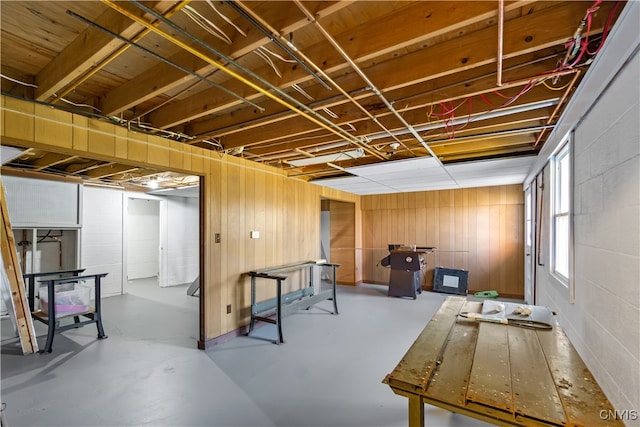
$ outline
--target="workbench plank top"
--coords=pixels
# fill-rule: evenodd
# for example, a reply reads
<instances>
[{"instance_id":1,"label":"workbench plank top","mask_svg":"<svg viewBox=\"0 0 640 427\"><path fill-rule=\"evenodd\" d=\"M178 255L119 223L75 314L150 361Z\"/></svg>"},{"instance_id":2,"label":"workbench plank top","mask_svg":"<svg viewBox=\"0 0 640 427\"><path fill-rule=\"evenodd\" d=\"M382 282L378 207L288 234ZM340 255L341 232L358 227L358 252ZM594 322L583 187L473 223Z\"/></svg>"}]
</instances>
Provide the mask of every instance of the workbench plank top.
<instances>
[{"instance_id":1,"label":"workbench plank top","mask_svg":"<svg viewBox=\"0 0 640 427\"><path fill-rule=\"evenodd\" d=\"M457 315L467 300L463 297L448 297L437 312L431 319L394 370L383 381L393 387L397 387L409 391L426 390L428 381L435 367L442 348L444 347L451 329L456 322Z\"/></svg>"},{"instance_id":2,"label":"workbench plank top","mask_svg":"<svg viewBox=\"0 0 640 427\"><path fill-rule=\"evenodd\" d=\"M624 422L609 415L609 411L613 412L613 407L587 367L561 328L554 328L552 332L538 331L537 335L555 383L556 388L562 401L568 420L568 425L585 426L605 425L610 426L624 426Z\"/></svg>"},{"instance_id":3,"label":"workbench plank top","mask_svg":"<svg viewBox=\"0 0 640 427\"><path fill-rule=\"evenodd\" d=\"M468 382L474 356L475 346L478 329L476 321L457 322L453 327L452 331L439 363L434 371L426 391L426 396L443 402L455 405L465 405ZM469 302L464 306L463 311L480 313L481 303L477 302Z\"/></svg>"},{"instance_id":4,"label":"workbench plank top","mask_svg":"<svg viewBox=\"0 0 640 427\"><path fill-rule=\"evenodd\" d=\"M512 414L514 407L509 359L508 327L502 324L486 323L481 322L478 326L478 332L472 370L469 379L469 384L467 392L467 400L502 410Z\"/></svg>"},{"instance_id":5,"label":"workbench plank top","mask_svg":"<svg viewBox=\"0 0 640 427\"><path fill-rule=\"evenodd\" d=\"M481 302L466 301L464 297L450 296L443 304L395 368L384 380L396 394L408 397L415 407L417 395L423 403L428 403L501 425L625 426L622 421L613 419L615 414L613 408L562 329L556 324L552 330L529 329L518 326L473 321L459 316L461 312L481 312Z\"/></svg>"},{"instance_id":6,"label":"workbench plank top","mask_svg":"<svg viewBox=\"0 0 640 427\"><path fill-rule=\"evenodd\" d=\"M509 326L508 332L512 385L515 403L515 413L519 415L565 425L567 420L553 380L535 330ZM542 334L553 334L552 330L538 332Z\"/></svg>"}]
</instances>

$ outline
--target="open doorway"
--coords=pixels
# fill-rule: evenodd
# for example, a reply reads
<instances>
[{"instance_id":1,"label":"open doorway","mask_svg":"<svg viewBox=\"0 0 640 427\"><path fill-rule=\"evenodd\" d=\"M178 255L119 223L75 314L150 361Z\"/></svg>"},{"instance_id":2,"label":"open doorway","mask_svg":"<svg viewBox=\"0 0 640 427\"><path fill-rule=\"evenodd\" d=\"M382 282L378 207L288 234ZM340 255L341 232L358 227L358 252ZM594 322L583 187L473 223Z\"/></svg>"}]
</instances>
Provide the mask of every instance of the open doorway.
<instances>
[{"instance_id":1,"label":"open doorway","mask_svg":"<svg viewBox=\"0 0 640 427\"><path fill-rule=\"evenodd\" d=\"M321 251L322 257L333 263L342 265L337 269L336 276L336 282L340 284L351 285L356 285L356 255L355 204L351 202L347 202L325 199L321 199Z\"/></svg>"},{"instance_id":2,"label":"open doorway","mask_svg":"<svg viewBox=\"0 0 640 427\"><path fill-rule=\"evenodd\" d=\"M158 282L161 258L160 253L160 201L152 199L142 199L129 197L126 205L127 213L126 217L127 225L126 242L127 246L126 275L128 283L143 279Z\"/></svg>"},{"instance_id":3,"label":"open doorway","mask_svg":"<svg viewBox=\"0 0 640 427\"><path fill-rule=\"evenodd\" d=\"M172 342L180 345L191 344L198 339L200 315L200 292L188 293L189 289L194 282L199 282L200 266L200 196L198 187L193 187L188 190L155 191L144 193L123 192L123 281L126 285L122 296L105 301L106 306L119 314L120 331L128 337Z\"/></svg>"},{"instance_id":4,"label":"open doorway","mask_svg":"<svg viewBox=\"0 0 640 427\"><path fill-rule=\"evenodd\" d=\"M199 283L199 191L181 192L165 192L157 194L128 195L125 207L125 253L126 292L160 302L175 303L177 294L183 294L197 300L199 293L195 292L188 293L188 289L195 283Z\"/></svg>"}]
</instances>

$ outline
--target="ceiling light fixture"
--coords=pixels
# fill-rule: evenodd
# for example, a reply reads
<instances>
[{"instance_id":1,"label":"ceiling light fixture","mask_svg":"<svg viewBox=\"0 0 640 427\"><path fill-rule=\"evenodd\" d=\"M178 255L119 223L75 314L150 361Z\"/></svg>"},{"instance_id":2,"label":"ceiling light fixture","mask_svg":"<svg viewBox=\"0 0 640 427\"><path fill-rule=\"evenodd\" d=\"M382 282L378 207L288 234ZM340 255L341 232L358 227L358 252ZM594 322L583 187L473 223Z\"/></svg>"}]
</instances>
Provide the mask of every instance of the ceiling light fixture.
<instances>
[{"instance_id":1,"label":"ceiling light fixture","mask_svg":"<svg viewBox=\"0 0 640 427\"><path fill-rule=\"evenodd\" d=\"M287 161L287 163L296 167L301 167L311 165L333 162L344 160L356 159L364 156L364 150L360 148L349 151L336 153L313 157Z\"/></svg>"},{"instance_id":2,"label":"ceiling light fixture","mask_svg":"<svg viewBox=\"0 0 640 427\"><path fill-rule=\"evenodd\" d=\"M147 183L147 187L153 189L157 189L159 186L159 180L156 178L151 178Z\"/></svg>"}]
</instances>

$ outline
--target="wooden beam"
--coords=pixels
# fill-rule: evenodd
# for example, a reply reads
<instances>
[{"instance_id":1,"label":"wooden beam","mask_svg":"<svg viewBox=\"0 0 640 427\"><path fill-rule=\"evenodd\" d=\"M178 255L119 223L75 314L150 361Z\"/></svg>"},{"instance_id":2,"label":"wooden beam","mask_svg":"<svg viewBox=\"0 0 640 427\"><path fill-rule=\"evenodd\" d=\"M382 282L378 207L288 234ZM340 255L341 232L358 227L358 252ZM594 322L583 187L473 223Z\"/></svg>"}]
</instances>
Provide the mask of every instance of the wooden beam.
<instances>
[{"instance_id":1,"label":"wooden beam","mask_svg":"<svg viewBox=\"0 0 640 427\"><path fill-rule=\"evenodd\" d=\"M388 91L489 64L495 63L496 57L495 47L496 36L493 26L474 32L472 42L461 46L460 39L455 38L367 67L362 67L369 78L377 83L379 90ZM576 26L575 16L584 16L584 4L569 3L558 7L544 9L537 13L513 19L505 24L505 33L510 34L521 34L524 28L527 37L512 38L505 41L505 59L545 49L552 46L563 46L567 39L574 33ZM150 117L155 127L165 128L206 116L212 112L223 111L227 106L228 96L215 89L206 89L194 95L156 110ZM305 53L318 64L322 64L326 72L333 72L345 68L344 60L324 43L320 43ZM277 85L282 88L311 78L298 68L290 67L283 71L283 76ZM362 88L362 80L355 72L335 80L348 92ZM601 30L605 22L600 13L592 24L593 33ZM230 81L224 85L230 89L240 93L244 90L241 82ZM401 42L393 37L393 32L389 32L390 45ZM354 55L353 59L357 62L361 59ZM266 68L262 75L269 75Z\"/></svg>"},{"instance_id":2,"label":"wooden beam","mask_svg":"<svg viewBox=\"0 0 640 427\"><path fill-rule=\"evenodd\" d=\"M542 111L540 110L518 113L509 117L508 122L503 118L498 118L473 122L463 128L459 127L456 132L456 136L463 136L478 133L484 133L497 132L510 129L514 127L538 126L544 124L551 111L551 107ZM319 144L330 144L335 141L335 138L325 138L323 141L321 137L312 139L302 138L299 141L286 139L281 142L262 146L250 147L244 151L252 155L267 157L293 151L297 149L307 150L312 149ZM410 138L402 137L409 143L415 143ZM448 143L454 143L458 140L454 139ZM324 152L319 152L315 154L324 154ZM387 142L393 142L390 138Z\"/></svg>"},{"instance_id":3,"label":"wooden beam","mask_svg":"<svg viewBox=\"0 0 640 427\"><path fill-rule=\"evenodd\" d=\"M30 164L36 171L40 171L57 165L77 159L77 156L70 156L66 154L52 153L47 153L41 158L30 162Z\"/></svg>"},{"instance_id":4,"label":"wooden beam","mask_svg":"<svg viewBox=\"0 0 640 427\"><path fill-rule=\"evenodd\" d=\"M99 179L104 178L123 173L134 171L139 169L138 167L120 164L111 163L109 164L103 165L86 172L84 175L90 179Z\"/></svg>"},{"instance_id":5,"label":"wooden beam","mask_svg":"<svg viewBox=\"0 0 640 427\"><path fill-rule=\"evenodd\" d=\"M81 174L88 171L107 165L114 164L110 162L106 163L104 161L94 160L86 160L79 163L75 163L68 166L64 169L64 172L72 174Z\"/></svg>"},{"instance_id":6,"label":"wooden beam","mask_svg":"<svg viewBox=\"0 0 640 427\"><path fill-rule=\"evenodd\" d=\"M175 67L163 62L158 64L110 92L105 96L102 107L103 113L108 116L117 114L161 94L172 90L190 81L196 83L196 78L190 75L186 75ZM260 32L247 26L246 20L238 19L236 24L245 28L246 38L236 37L232 46L218 46L219 50L229 57L234 59L244 56L260 46L265 45L271 41ZM281 8L288 9L293 6L285 2L271 2L267 11L268 19L276 19L280 16L284 16L289 20L282 23L282 33L290 33L307 25L308 21L284 12ZM170 61L201 75L206 75L216 70L213 66L187 52L183 51L171 57ZM347 6L354 1L323 2L316 12L319 16L327 16ZM234 106L240 102L236 99L229 98L228 101ZM204 38L204 42L213 42L208 38Z\"/></svg>"},{"instance_id":7,"label":"wooden beam","mask_svg":"<svg viewBox=\"0 0 640 427\"><path fill-rule=\"evenodd\" d=\"M314 132L317 128L309 125L302 119L296 117L282 122L280 127L273 126L262 128L256 128L234 134L220 139L225 149L241 146L250 147L255 145L295 139L310 132ZM405 119L416 128L431 122L437 122L445 119L435 116L428 118L428 109L424 108L415 109L404 112ZM551 93L543 85L531 89L528 93L524 94L514 106L523 103L540 102L559 95L555 92ZM364 121L357 126L356 136L370 135L380 133L382 129L370 121ZM405 129L392 115L380 116L379 120L390 131ZM500 103L506 100L493 100L497 103L493 106L478 102L473 103L472 113L476 114L500 107ZM469 112L466 106L456 113L456 117L466 116ZM516 94L520 88L512 88L502 91L506 94ZM298 138L301 142L298 146L304 146L303 138ZM287 129L286 135L281 129ZM439 114L439 109L433 111Z\"/></svg>"},{"instance_id":8,"label":"wooden beam","mask_svg":"<svg viewBox=\"0 0 640 427\"><path fill-rule=\"evenodd\" d=\"M463 7L459 7L450 2L419 2L402 7L400 12L395 8L392 13L379 18L372 24L361 24L337 36L338 43L349 47L357 61L363 61L404 48L409 44L414 44L426 39L459 29L474 22L478 23L483 22L497 13L495 5L487 2L469 2ZM237 101L215 89L207 89L200 93L206 100L210 111L203 113L201 102L192 110L186 110L193 101L181 102L165 107L154 113L152 119L157 127L165 128L237 105ZM321 42L304 51L306 57L315 58L314 62L322 67L325 72L330 73L349 67L335 49L327 49L326 42ZM270 67L266 66L254 71L281 88L286 88L295 83L301 83L313 79L310 75L300 67L290 66L284 68L282 79L275 78ZM251 99L258 98L259 94L246 93L244 85L240 82L226 79L223 84L231 90ZM392 32L379 31L379 28L389 27L388 21L399 22L402 16L402 31ZM184 119L174 120L182 116L175 113L180 111ZM425 31L425 19L428 24L429 31ZM516 2L513 4L525 4L531 2ZM369 44L370 39L376 42ZM434 15L439 18L430 19ZM304 23L310 24L305 18Z\"/></svg>"},{"instance_id":9,"label":"wooden beam","mask_svg":"<svg viewBox=\"0 0 640 427\"><path fill-rule=\"evenodd\" d=\"M81 33L61 52L38 73L35 80L38 86L35 92L35 100L46 101L56 93L88 71L98 62L122 45L122 42L92 27L88 27ZM140 24L135 23L114 10L108 9L95 21L99 24L124 37L131 37L143 28ZM143 14L139 9L132 7L140 16ZM157 4L163 2L153 2L151 6Z\"/></svg>"},{"instance_id":10,"label":"wooden beam","mask_svg":"<svg viewBox=\"0 0 640 427\"><path fill-rule=\"evenodd\" d=\"M49 173L40 172L14 168L9 166L2 166L0 170L2 175L7 175L20 177L24 178L28 178L46 180L62 182L73 183L82 183L82 179L79 177L67 175L62 176Z\"/></svg>"},{"instance_id":11,"label":"wooden beam","mask_svg":"<svg viewBox=\"0 0 640 427\"><path fill-rule=\"evenodd\" d=\"M495 66L487 65L475 69L421 83L411 87L400 88L387 94L388 99L395 103L398 109L404 113L407 108L412 109L421 108L432 104L495 90ZM261 104L269 114L258 114L245 108L230 114L222 114L190 125L189 130L191 134L198 135L208 134L215 139L231 134L248 130L295 117L295 113L275 105L271 102ZM511 80L522 80L548 71L556 66L558 56L546 51L548 59L540 60L539 56L534 54L525 55L517 60L505 61L505 75ZM367 119L365 115L343 97L334 97L314 102L314 109L318 111L323 107L328 107L339 117L338 124L343 125ZM375 105L380 103L378 98L369 91L362 91L352 94L354 98L377 117L392 115L388 110L375 111Z\"/></svg>"}]
</instances>

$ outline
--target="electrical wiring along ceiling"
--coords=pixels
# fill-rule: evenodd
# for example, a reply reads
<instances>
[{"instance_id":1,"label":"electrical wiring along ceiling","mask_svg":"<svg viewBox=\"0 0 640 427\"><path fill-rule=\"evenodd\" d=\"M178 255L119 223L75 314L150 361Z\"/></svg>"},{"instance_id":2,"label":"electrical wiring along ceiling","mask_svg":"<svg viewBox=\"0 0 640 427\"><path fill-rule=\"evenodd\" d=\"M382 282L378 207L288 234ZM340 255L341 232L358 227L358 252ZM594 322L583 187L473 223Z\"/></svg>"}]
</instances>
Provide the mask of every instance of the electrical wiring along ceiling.
<instances>
[{"instance_id":1,"label":"electrical wiring along ceiling","mask_svg":"<svg viewBox=\"0 0 640 427\"><path fill-rule=\"evenodd\" d=\"M465 186L490 169L505 168L505 176L517 177L512 168L527 169L530 159L540 150L626 3L611 1L536 2L532 1L412 1L303 2L185 1L116 2L107 0L76 2L1 2L2 94L82 114L131 129L276 167L293 177L329 185L343 179L360 179L351 190L363 194L386 172L381 192ZM172 171L163 171L44 151L13 141L2 141L21 150L3 163L3 171L20 170L75 177L92 182L132 187L153 184L168 187L195 185L198 179ZM422 187L408 187L390 181L399 168L411 171Z\"/></svg>"}]
</instances>

